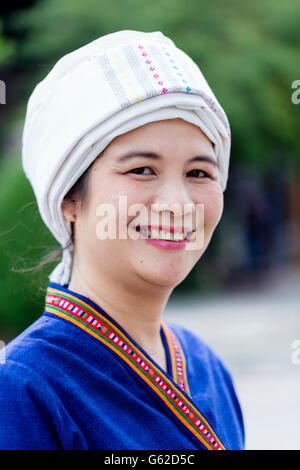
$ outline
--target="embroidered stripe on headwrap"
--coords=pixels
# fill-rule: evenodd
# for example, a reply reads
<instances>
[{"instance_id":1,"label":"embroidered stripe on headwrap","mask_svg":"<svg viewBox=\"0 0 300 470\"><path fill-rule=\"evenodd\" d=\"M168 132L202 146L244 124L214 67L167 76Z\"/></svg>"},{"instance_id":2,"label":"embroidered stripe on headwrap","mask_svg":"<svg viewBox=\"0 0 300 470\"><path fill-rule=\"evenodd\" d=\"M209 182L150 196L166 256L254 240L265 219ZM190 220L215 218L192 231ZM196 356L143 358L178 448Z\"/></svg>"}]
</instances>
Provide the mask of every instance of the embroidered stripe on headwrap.
<instances>
[{"instance_id":1,"label":"embroidered stripe on headwrap","mask_svg":"<svg viewBox=\"0 0 300 470\"><path fill-rule=\"evenodd\" d=\"M174 42L159 32L119 31L102 37L61 58L42 82L37 85L28 102L23 138L22 160L25 173L32 185L42 219L63 248L69 243L71 236L71 223L63 216L61 205L63 198L83 173L114 138L147 123L167 119L180 118L199 127L213 143L223 191L226 189L230 151L230 128L226 115L198 67L189 56L175 46ZM63 258L49 276L50 281L63 285L68 283L71 271L73 246L63 250Z\"/></svg>"}]
</instances>

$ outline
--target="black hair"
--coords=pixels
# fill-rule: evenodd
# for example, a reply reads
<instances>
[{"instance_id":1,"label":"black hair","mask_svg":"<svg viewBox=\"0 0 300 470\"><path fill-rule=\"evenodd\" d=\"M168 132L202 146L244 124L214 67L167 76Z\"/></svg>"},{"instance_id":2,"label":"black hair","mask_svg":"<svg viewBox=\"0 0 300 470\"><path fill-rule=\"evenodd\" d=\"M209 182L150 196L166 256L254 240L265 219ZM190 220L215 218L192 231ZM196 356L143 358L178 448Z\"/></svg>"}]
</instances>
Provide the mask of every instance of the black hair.
<instances>
[{"instance_id":1,"label":"black hair","mask_svg":"<svg viewBox=\"0 0 300 470\"><path fill-rule=\"evenodd\" d=\"M84 173L80 177L64 197L63 201L68 201L72 202L75 201L75 197L80 202L81 208L85 207L87 200L89 179L90 175L91 169L93 165L90 165ZM28 268L19 269L13 268L12 271L21 273L28 272L35 272L39 271L46 265L51 263L55 261L59 261L61 258L64 250L69 248L74 242L74 222L71 222L71 235L69 240L66 245L55 249L50 250L47 254L43 256L39 263L35 266Z\"/></svg>"}]
</instances>

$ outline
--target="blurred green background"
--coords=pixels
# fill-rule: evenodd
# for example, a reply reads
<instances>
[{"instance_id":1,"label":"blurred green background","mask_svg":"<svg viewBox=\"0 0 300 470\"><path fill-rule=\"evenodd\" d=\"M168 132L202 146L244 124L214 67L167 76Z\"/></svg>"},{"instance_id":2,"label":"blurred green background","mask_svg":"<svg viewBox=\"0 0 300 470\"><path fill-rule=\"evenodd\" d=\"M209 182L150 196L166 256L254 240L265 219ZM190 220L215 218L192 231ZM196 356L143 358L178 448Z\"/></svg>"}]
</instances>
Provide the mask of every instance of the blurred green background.
<instances>
[{"instance_id":1,"label":"blurred green background","mask_svg":"<svg viewBox=\"0 0 300 470\"><path fill-rule=\"evenodd\" d=\"M21 164L21 139L27 101L34 87L48 72L61 56L103 35L120 30L160 31L167 35L197 63L228 115L232 132L231 164L223 217L205 254L186 280L176 289L174 294L199 294L241 289L253 289L268 281L269 273L300 264L300 131L300 106L292 103L292 83L299 78L300 10L298 1L245 0L241 2L230 0L207 2L200 0L63 0L41 0L17 2L13 0L0 6L0 79L6 83L6 104L0 104L0 330L2 339L14 337L42 313L48 275L56 263L48 265L39 272L16 273L17 269L34 267L46 253L59 246L40 218L32 189L23 172Z\"/></svg>"}]
</instances>

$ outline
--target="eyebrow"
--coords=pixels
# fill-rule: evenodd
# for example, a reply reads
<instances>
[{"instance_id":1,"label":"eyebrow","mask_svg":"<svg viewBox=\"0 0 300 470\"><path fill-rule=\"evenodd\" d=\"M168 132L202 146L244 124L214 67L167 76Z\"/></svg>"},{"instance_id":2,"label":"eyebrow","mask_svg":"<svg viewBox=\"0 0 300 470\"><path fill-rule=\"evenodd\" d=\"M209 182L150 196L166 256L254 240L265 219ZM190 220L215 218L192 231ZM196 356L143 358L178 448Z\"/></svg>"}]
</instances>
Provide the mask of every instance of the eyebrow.
<instances>
[{"instance_id":1,"label":"eyebrow","mask_svg":"<svg viewBox=\"0 0 300 470\"><path fill-rule=\"evenodd\" d=\"M140 157L151 158L157 160L162 160L163 156L159 154L154 152L139 150L135 150L130 152L129 152L122 156L117 160L119 162L123 162L135 157ZM210 163L215 167L217 167L217 163L213 157L206 155L202 155L200 156L195 156L189 159L188 162L203 161Z\"/></svg>"}]
</instances>

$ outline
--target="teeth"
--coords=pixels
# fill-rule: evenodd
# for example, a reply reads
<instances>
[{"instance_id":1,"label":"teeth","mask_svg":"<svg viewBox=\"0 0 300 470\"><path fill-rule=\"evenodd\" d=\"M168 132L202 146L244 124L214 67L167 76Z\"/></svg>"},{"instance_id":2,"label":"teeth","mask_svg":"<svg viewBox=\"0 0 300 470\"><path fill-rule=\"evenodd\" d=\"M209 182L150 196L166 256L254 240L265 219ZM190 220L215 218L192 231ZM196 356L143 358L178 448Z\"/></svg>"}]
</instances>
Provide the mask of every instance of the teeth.
<instances>
[{"instance_id":1,"label":"teeth","mask_svg":"<svg viewBox=\"0 0 300 470\"><path fill-rule=\"evenodd\" d=\"M161 230L159 231L156 229L152 229L151 231L143 228L140 228L139 232L145 237L155 239L169 240L176 241L181 241L188 237L192 232L183 233L175 232L173 233Z\"/></svg>"},{"instance_id":2,"label":"teeth","mask_svg":"<svg viewBox=\"0 0 300 470\"><path fill-rule=\"evenodd\" d=\"M152 229L151 232L151 238L158 239L160 238L160 234L158 230L156 229Z\"/></svg>"}]
</instances>

